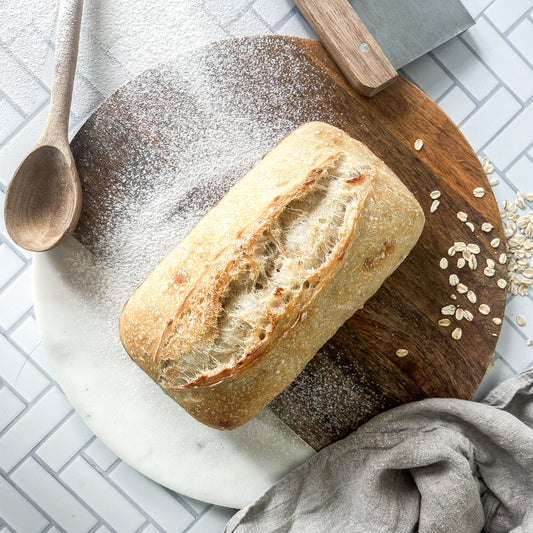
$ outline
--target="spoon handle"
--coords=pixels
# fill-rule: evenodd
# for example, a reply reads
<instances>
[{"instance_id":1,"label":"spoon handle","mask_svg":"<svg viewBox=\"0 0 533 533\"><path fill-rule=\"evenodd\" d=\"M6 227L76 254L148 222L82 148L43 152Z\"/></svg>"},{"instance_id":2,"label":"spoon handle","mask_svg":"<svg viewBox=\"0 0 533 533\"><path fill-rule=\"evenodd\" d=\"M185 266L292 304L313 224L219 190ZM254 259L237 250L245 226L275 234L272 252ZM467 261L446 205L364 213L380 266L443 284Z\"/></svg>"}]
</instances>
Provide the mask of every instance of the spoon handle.
<instances>
[{"instance_id":1,"label":"spoon handle","mask_svg":"<svg viewBox=\"0 0 533 533\"><path fill-rule=\"evenodd\" d=\"M50 104L48 119L41 140L56 146L68 142L68 126L77 56L83 5L83 0L63 0L60 8L57 25L55 48L55 62Z\"/></svg>"}]
</instances>

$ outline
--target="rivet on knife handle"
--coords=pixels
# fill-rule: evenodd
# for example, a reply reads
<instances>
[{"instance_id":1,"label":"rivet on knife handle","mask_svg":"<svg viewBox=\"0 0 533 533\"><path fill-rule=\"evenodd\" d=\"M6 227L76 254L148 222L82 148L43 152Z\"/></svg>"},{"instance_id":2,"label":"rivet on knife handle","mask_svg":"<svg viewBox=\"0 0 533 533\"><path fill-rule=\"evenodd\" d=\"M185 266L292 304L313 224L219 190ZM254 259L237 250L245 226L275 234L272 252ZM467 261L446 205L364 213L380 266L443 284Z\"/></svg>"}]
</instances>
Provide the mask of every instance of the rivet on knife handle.
<instances>
[{"instance_id":1,"label":"rivet on knife handle","mask_svg":"<svg viewBox=\"0 0 533 533\"><path fill-rule=\"evenodd\" d=\"M372 36L347 0L295 0L297 7L318 36L324 46L355 90L366 96L372 96L393 82L398 75L396 71Z\"/></svg>"}]
</instances>

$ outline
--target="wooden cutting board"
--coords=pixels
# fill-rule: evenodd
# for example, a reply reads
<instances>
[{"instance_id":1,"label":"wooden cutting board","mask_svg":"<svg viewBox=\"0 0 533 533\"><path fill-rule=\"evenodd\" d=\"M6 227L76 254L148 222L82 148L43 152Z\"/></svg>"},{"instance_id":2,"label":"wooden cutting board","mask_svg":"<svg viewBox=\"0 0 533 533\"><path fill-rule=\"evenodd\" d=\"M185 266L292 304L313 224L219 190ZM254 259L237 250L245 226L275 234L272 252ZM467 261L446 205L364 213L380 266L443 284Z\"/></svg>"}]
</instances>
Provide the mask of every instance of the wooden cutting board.
<instances>
[{"instance_id":1,"label":"wooden cutting board","mask_svg":"<svg viewBox=\"0 0 533 533\"><path fill-rule=\"evenodd\" d=\"M381 411L412 401L430 397L472 398L491 360L500 330L492 318L503 318L506 292L497 286L497 280L505 277L505 268L497 260L506 247L498 207L477 157L455 125L425 94L403 78L370 100L353 92L318 42L284 37L261 37L222 41L149 71L122 87L99 107L74 138L72 146L82 184L85 201L76 237L96 255L103 253L101 243L111 214L118 216L112 205L125 190L141 192L152 186L146 172L147 161L171 170L178 165L178 153L209 129L209 117L195 110L207 98L214 110L223 93L225 100L220 102L249 119L293 126L317 119L334 124L365 143L397 173L418 199L426 215L426 226L417 246L365 307L349 319L313 359L293 384L270 404L270 408L301 437L317 450L344 436ZM183 72L197 61L210 76L205 93L184 89ZM479 245L476 271L456 264L462 253L447 255L454 242ZM473 320L450 318L451 326L438 326L442 307L451 304L472 312ZM191 204L200 196L213 205L226 191L203 187L201 174L189 197ZM448 282L453 273L478 297L475 305ZM439 208L431 214L431 191L441 191ZM495 261L494 276L484 275L487 258ZM456 217L458 212L466 213L474 231ZM179 216L187 217L188 205L175 206ZM460 340L452 339L452 331L459 326L463 334ZM488 316L478 312L480 303L491 307ZM481 199L472 194L477 186L487 191ZM480 229L485 221L494 227L489 233ZM413 145L419 137L424 147L418 152ZM448 269L440 268L441 257L449 261ZM401 348L409 352L402 358L395 353ZM498 247L490 246L492 239L501 239ZM229 69L226 57L234 58ZM179 120L185 109L187 120ZM231 182L240 177L236 170Z\"/></svg>"}]
</instances>

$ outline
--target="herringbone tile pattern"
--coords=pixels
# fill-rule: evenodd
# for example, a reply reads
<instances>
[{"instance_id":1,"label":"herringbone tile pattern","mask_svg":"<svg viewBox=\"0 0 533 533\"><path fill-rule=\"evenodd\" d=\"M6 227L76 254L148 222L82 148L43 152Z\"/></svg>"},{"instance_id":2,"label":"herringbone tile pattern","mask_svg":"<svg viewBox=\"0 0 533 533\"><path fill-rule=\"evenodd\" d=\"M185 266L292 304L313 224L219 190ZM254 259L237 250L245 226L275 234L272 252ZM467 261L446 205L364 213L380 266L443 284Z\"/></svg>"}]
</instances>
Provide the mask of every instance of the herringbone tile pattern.
<instances>
[{"instance_id":1,"label":"herringbone tile pattern","mask_svg":"<svg viewBox=\"0 0 533 533\"><path fill-rule=\"evenodd\" d=\"M74 411L51 376L40 342L32 306L31 281L31 255L15 246L8 237L2 221L0 233L0 532L134 532L171 531L220 532L233 510L222 509L175 494L135 472L111 452L89 430ZM533 191L533 0L469 0L464 2L478 21L475 27L406 67L404 72L451 116L480 156L489 156L502 183L494 188L498 200L513 198L518 189ZM37 18L24 10L24 1L3 0L4 6L20 4L20 20L14 35L0 35L0 204L14 168L39 135L45 119L50 90L56 6L54 2ZM212 39L232 35L271 33L314 36L290 0L239 0L231 3L220 0L193 0L194 9L209 22ZM478 392L479 397L498 383L533 364L533 349L525 344L533 326L533 303L530 297L510 297L504 326L491 369ZM134 73L128 63L128 47L121 45L120 35L108 49L95 48L91 53L106 58L107 70L96 75L80 61L71 116L74 131L102 100ZM519 313L525 316L529 325L520 329L513 318ZM33 43L29 54L27 40Z\"/></svg>"}]
</instances>

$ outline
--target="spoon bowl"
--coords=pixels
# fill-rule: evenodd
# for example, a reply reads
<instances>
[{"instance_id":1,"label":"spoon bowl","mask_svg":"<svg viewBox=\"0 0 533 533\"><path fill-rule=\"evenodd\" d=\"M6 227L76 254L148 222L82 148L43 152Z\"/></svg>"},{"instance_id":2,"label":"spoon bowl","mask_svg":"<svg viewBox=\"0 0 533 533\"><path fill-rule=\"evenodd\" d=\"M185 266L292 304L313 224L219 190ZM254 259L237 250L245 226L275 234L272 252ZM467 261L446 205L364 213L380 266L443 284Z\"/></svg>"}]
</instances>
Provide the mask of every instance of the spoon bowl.
<instances>
[{"instance_id":1,"label":"spoon bowl","mask_svg":"<svg viewBox=\"0 0 533 533\"><path fill-rule=\"evenodd\" d=\"M72 155L69 149L63 150L51 145L41 145L29 153L15 172L6 194L4 215L7 231L15 242L25 249L32 251L43 251L51 249L65 240L75 228L81 212L82 198L80 183Z\"/></svg>"},{"instance_id":2,"label":"spoon bowl","mask_svg":"<svg viewBox=\"0 0 533 533\"><path fill-rule=\"evenodd\" d=\"M4 206L4 215L7 231L15 243L29 251L46 251L63 242L74 230L80 217L82 200L81 186L68 140L69 116L77 58L83 0L62 0L57 24L58 28L55 49L55 62L48 118L43 132L37 143L17 168L7 190Z\"/></svg>"}]
</instances>

